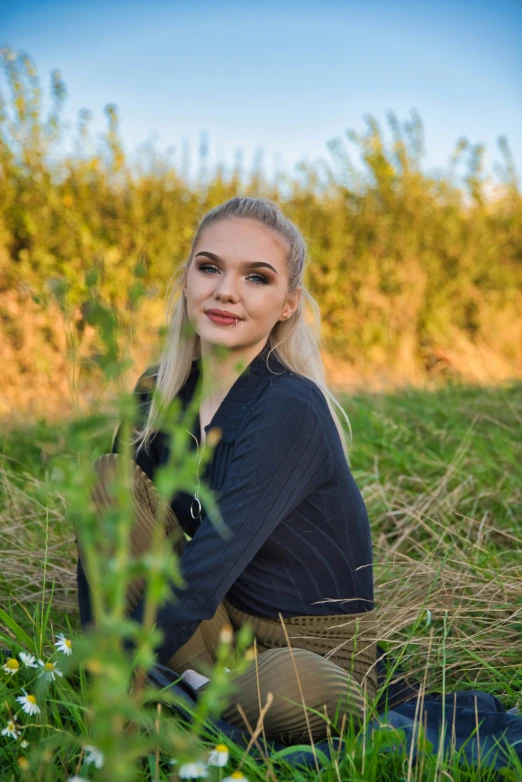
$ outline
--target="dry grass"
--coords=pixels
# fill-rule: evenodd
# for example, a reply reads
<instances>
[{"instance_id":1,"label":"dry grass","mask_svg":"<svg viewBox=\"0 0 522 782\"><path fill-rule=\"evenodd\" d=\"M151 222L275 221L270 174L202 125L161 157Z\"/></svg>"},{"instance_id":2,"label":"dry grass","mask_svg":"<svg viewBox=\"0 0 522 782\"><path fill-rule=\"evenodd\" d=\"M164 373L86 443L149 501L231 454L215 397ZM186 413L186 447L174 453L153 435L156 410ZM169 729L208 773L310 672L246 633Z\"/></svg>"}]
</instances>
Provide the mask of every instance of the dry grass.
<instances>
[{"instance_id":1,"label":"dry grass","mask_svg":"<svg viewBox=\"0 0 522 782\"><path fill-rule=\"evenodd\" d=\"M520 635L522 627L522 532L520 527L509 530L499 529L486 512L482 517L463 514L462 509L474 499L475 489L471 480L450 491L443 481L427 492L411 490L417 480L405 477L385 485L377 477L363 488L373 527L377 612L380 620L380 637L396 652L403 652L402 661L408 671L420 677L425 668L429 652L428 686L439 687L442 671L442 653L447 677L484 687L494 670L509 680L520 666ZM66 629L66 616L73 626L78 622L75 567L77 547L67 518L64 498L50 484L4 466L0 471L4 502L0 517L0 544L2 552L0 604L17 603L30 611L33 603L41 602L45 571L46 590L45 601L50 599L49 587L54 580L53 616L56 627ZM382 511L376 516L372 509L379 505Z\"/></svg>"}]
</instances>

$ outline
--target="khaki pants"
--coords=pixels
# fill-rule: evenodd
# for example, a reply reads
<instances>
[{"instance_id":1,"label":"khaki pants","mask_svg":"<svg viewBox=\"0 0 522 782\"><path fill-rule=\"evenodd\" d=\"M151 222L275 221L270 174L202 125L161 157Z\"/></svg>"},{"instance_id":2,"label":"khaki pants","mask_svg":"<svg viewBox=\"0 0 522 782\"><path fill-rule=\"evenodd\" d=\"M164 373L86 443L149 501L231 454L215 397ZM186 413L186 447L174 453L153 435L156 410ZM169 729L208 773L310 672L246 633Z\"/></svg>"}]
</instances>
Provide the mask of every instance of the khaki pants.
<instances>
[{"instance_id":1,"label":"khaki pants","mask_svg":"<svg viewBox=\"0 0 522 782\"><path fill-rule=\"evenodd\" d=\"M281 622L277 619L254 616L238 610L225 599L220 604L213 618L202 621L194 634L170 659L168 666L180 674L189 668L205 674L204 663L211 665L215 662L220 632L225 624L237 631L246 621L253 628L258 654L247 670L234 681L236 695L232 696L221 716L235 726L247 729L236 706L239 702L253 728L270 692L274 699L263 720L266 738L288 743L310 743L310 731L314 742L328 737L324 713L340 727L343 716L352 717L357 725L363 718L367 699L374 699L376 690L376 642L373 612L355 615L304 616L285 618L284 622L290 641L290 651ZM166 512L166 531L169 542L180 557L186 540L182 529L174 513L160 496L155 486L139 466L132 462L134 511L135 516L131 537L131 555L136 556L150 548L157 510L161 502ZM91 496L99 514L115 503L109 492L109 484L116 474L117 460L124 458L117 454L105 454L94 462L98 478ZM127 612L131 614L144 592L144 579L136 578L129 586L127 597ZM320 716L308 710L309 731L302 698L308 707L318 711Z\"/></svg>"}]
</instances>

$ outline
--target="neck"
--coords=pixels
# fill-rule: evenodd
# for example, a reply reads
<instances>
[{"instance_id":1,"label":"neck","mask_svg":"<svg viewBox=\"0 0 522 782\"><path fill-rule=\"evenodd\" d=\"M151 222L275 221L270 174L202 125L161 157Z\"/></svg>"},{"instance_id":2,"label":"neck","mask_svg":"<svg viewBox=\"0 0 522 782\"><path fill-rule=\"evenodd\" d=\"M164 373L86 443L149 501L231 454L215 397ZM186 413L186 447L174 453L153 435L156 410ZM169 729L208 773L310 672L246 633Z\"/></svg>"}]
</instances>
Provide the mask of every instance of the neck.
<instances>
[{"instance_id":1,"label":"neck","mask_svg":"<svg viewBox=\"0 0 522 782\"><path fill-rule=\"evenodd\" d=\"M209 345L205 343L201 343L202 373L202 400L209 403L222 401L234 383L247 367L262 350L266 343L266 338L261 342L244 347L225 349L219 345Z\"/></svg>"}]
</instances>

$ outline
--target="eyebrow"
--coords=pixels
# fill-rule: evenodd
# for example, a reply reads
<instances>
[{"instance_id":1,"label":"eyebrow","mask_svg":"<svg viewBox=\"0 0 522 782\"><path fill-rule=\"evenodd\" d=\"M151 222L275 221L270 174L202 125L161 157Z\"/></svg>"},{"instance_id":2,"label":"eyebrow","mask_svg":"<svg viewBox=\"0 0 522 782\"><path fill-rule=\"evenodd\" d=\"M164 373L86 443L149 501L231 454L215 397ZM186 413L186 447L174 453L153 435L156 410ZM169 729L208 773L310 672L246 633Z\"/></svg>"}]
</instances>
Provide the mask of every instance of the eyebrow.
<instances>
[{"instance_id":1,"label":"eyebrow","mask_svg":"<svg viewBox=\"0 0 522 782\"><path fill-rule=\"evenodd\" d=\"M265 262L257 261L244 261L239 265L243 268L256 268L265 267L271 269L275 274L279 274L278 273L275 268L271 265ZM217 255L211 252L207 251L201 251L196 254L196 258L201 255L205 256L214 261L221 264L223 263L223 259Z\"/></svg>"}]
</instances>

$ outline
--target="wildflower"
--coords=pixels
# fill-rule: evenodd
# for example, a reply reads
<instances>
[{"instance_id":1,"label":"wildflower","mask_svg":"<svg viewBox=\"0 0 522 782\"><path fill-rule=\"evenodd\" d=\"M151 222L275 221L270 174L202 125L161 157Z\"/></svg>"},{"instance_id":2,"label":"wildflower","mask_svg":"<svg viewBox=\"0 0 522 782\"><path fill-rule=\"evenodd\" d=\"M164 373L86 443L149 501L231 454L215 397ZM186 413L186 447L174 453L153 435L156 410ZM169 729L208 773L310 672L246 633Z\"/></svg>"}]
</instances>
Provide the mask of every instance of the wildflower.
<instances>
[{"instance_id":1,"label":"wildflower","mask_svg":"<svg viewBox=\"0 0 522 782\"><path fill-rule=\"evenodd\" d=\"M244 782L248 782L247 778L239 771L235 771L229 776L228 776L221 781L224 782L237 782L239 781Z\"/></svg>"},{"instance_id":2,"label":"wildflower","mask_svg":"<svg viewBox=\"0 0 522 782\"><path fill-rule=\"evenodd\" d=\"M25 739L20 742L20 746L25 749L26 748L30 745L29 744Z\"/></svg>"},{"instance_id":3,"label":"wildflower","mask_svg":"<svg viewBox=\"0 0 522 782\"><path fill-rule=\"evenodd\" d=\"M207 768L205 764L199 761L195 762L192 762L181 765L178 772L180 779L186 779L203 778L208 776L208 772Z\"/></svg>"},{"instance_id":4,"label":"wildflower","mask_svg":"<svg viewBox=\"0 0 522 782\"><path fill-rule=\"evenodd\" d=\"M69 656L72 652L72 642L68 639L66 639L62 632L58 636L58 641L54 644L57 648L60 651Z\"/></svg>"},{"instance_id":5,"label":"wildflower","mask_svg":"<svg viewBox=\"0 0 522 782\"><path fill-rule=\"evenodd\" d=\"M28 714L32 715L40 713L40 709L37 704L35 696L27 693L24 688L24 696L17 696L16 699L22 706L23 711Z\"/></svg>"},{"instance_id":6,"label":"wildflower","mask_svg":"<svg viewBox=\"0 0 522 782\"><path fill-rule=\"evenodd\" d=\"M43 668L39 675L40 677L46 680L50 680L54 681L56 676L63 676L63 674L59 668L53 663L49 661L45 664L42 660L38 660L38 664Z\"/></svg>"},{"instance_id":7,"label":"wildflower","mask_svg":"<svg viewBox=\"0 0 522 782\"><path fill-rule=\"evenodd\" d=\"M88 780L83 777L78 776L74 776L68 778L67 782L89 782L89 780Z\"/></svg>"},{"instance_id":8,"label":"wildflower","mask_svg":"<svg viewBox=\"0 0 522 782\"><path fill-rule=\"evenodd\" d=\"M18 732L18 727L13 719L7 722L7 727L1 731L1 735L8 736L14 738L18 738L19 733Z\"/></svg>"},{"instance_id":9,"label":"wildflower","mask_svg":"<svg viewBox=\"0 0 522 782\"><path fill-rule=\"evenodd\" d=\"M219 639L222 644L230 644L233 639L233 631L231 626L227 624L222 627L220 633Z\"/></svg>"},{"instance_id":10,"label":"wildflower","mask_svg":"<svg viewBox=\"0 0 522 782\"><path fill-rule=\"evenodd\" d=\"M228 747L224 744L219 744L209 753L208 766L224 767L228 763L229 754Z\"/></svg>"},{"instance_id":11,"label":"wildflower","mask_svg":"<svg viewBox=\"0 0 522 782\"><path fill-rule=\"evenodd\" d=\"M21 756L16 759L20 768L24 771L25 771L29 770L30 766L30 764L26 757Z\"/></svg>"},{"instance_id":12,"label":"wildflower","mask_svg":"<svg viewBox=\"0 0 522 782\"><path fill-rule=\"evenodd\" d=\"M36 668L38 667L34 656L30 654L23 652L19 652L19 656L22 662L27 667Z\"/></svg>"},{"instance_id":13,"label":"wildflower","mask_svg":"<svg viewBox=\"0 0 522 782\"><path fill-rule=\"evenodd\" d=\"M104 670L102 662L98 659L94 658L90 658L86 660L86 666L88 671L94 674L100 674Z\"/></svg>"},{"instance_id":14,"label":"wildflower","mask_svg":"<svg viewBox=\"0 0 522 782\"><path fill-rule=\"evenodd\" d=\"M93 763L97 769L101 769L104 763L104 756L102 752L94 746L90 745L87 745L84 747L86 754L84 761L87 765Z\"/></svg>"},{"instance_id":15,"label":"wildflower","mask_svg":"<svg viewBox=\"0 0 522 782\"><path fill-rule=\"evenodd\" d=\"M16 673L19 669L20 665L18 661L14 658L9 658L3 666L3 670L7 673L12 675Z\"/></svg>"}]
</instances>

